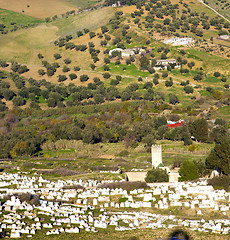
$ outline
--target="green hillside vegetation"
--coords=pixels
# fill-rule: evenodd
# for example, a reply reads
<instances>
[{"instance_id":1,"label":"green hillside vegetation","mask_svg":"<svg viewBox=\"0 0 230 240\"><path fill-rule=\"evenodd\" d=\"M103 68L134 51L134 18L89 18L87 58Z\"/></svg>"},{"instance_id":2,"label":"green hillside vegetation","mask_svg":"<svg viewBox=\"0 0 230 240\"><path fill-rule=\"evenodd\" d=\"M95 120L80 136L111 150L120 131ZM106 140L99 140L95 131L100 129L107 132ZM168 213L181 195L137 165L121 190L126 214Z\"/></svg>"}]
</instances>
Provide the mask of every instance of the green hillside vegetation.
<instances>
[{"instance_id":1,"label":"green hillside vegetation","mask_svg":"<svg viewBox=\"0 0 230 240\"><path fill-rule=\"evenodd\" d=\"M5 34L9 33L7 32L12 32L22 28L26 28L39 24L43 22L43 20L29 16L19 13L0 8L0 33Z\"/></svg>"},{"instance_id":2,"label":"green hillside vegetation","mask_svg":"<svg viewBox=\"0 0 230 240\"><path fill-rule=\"evenodd\" d=\"M228 0L224 0L220 1L216 0L205 0L204 2L209 5L209 6L213 8L221 14L225 16L226 18L230 19L230 1Z\"/></svg>"},{"instance_id":3,"label":"green hillside vegetation","mask_svg":"<svg viewBox=\"0 0 230 240\"><path fill-rule=\"evenodd\" d=\"M228 135L230 90L229 91L230 73L230 49L220 43L215 43L214 39L220 34L229 33L230 25L198 2L180 2L142 1L134 6L131 0L127 6L113 8L109 6L80 13L73 11L67 12L61 16L46 18L44 23L32 28L18 30L0 36L0 86L1 135L2 139L0 157L18 159L35 156L44 159L76 159L75 171L90 174L93 170L120 168L127 170L136 167L145 168L150 166L148 157L150 144L164 142L167 149L164 153L166 165L179 165L188 158L195 161L199 170L203 168L205 158L218 139ZM183 37L190 36L195 40L192 46L175 46L164 44L163 40L168 37ZM135 55L122 58L118 51L110 56L109 51L115 48L134 48ZM184 118L187 124L176 129L168 129L167 120L177 121ZM177 63L155 69L157 60L175 59ZM67 164L56 161L55 166L70 168ZM192 144L191 136L195 137L198 142ZM111 159L117 159L115 164L111 164ZM36 171L46 166L36 166ZM110 5L110 1L105 1L105 5ZM201 171L200 176L208 174Z\"/></svg>"},{"instance_id":4,"label":"green hillside vegetation","mask_svg":"<svg viewBox=\"0 0 230 240\"><path fill-rule=\"evenodd\" d=\"M75 5L80 8L84 8L82 9L86 8L91 7L98 3L99 2L101 1L95 0L86 0L88 1L82 0L68 0L68 2L69 2L74 5Z\"/></svg>"},{"instance_id":5,"label":"green hillside vegetation","mask_svg":"<svg viewBox=\"0 0 230 240\"><path fill-rule=\"evenodd\" d=\"M180 168L181 181L188 181L209 176L214 168L223 173L224 178L214 179L211 184L216 188L227 187L225 179L229 181L230 165L229 146L230 142L230 43L216 37L230 34L230 24L200 2L193 0L120 0L121 7L112 7L113 0L96 1L70 0L39 0L30 0L28 7L21 1L15 1L15 6L10 6L5 0L0 0L0 6L20 13L0 9L0 98L0 170L6 172L15 173L19 171L30 176L41 174L49 180L65 180L92 179L101 181L107 179L120 180L125 178L125 172L140 169L153 173L148 182L158 182L154 175L164 175L163 181L169 180L166 172L160 173L158 169L152 170L151 153L152 144L162 145L163 165L173 170ZM164 230L156 229L125 231L120 235L111 225L105 230L99 229L97 233L80 232L79 239L138 239L167 238L172 230L167 228L167 224L175 224L169 219ZM181 209L170 206L168 210L153 208L147 210L153 213L176 215L179 219L212 219L223 218L221 211L202 210L202 215L198 217L196 209ZM191 37L194 41L191 46L176 46L164 44L164 40L176 37ZM65 234L50 237L46 235L46 230L42 229L32 239L72 239L77 235ZM191 235L193 239L226 239L222 235L193 231ZM224 0L215 5L227 14L227 0ZM180 126L172 128L168 125L168 121L178 122L181 118L185 122ZM130 56L122 57L121 51L109 52L115 48L126 49ZM173 60L166 66L161 65L160 60ZM48 221L47 217L41 214L42 223ZM97 217L100 210L96 208L94 212ZM120 172L115 174L111 171Z\"/></svg>"}]
</instances>

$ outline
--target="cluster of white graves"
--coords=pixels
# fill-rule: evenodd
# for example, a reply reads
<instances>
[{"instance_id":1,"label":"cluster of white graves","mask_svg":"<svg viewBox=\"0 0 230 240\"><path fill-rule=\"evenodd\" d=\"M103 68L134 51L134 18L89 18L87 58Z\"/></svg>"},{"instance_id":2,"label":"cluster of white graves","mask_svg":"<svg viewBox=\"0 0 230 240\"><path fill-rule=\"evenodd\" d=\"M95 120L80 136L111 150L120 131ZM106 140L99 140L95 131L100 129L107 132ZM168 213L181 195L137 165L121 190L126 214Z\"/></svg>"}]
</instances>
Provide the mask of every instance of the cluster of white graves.
<instances>
[{"instance_id":1,"label":"cluster of white graves","mask_svg":"<svg viewBox=\"0 0 230 240\"><path fill-rule=\"evenodd\" d=\"M79 180L77 181L70 180L48 181L41 176L35 177L30 177L17 174L7 174L5 173L0 176L1 219L0 232L7 230L10 234L10 238L18 238L24 235L31 237L42 230L47 235L52 235L66 233L74 233L79 234L83 231L91 232L95 232L99 229L113 227L117 231L133 230L141 228L149 228L153 229L164 228L172 228L176 226L184 226L196 231L217 233L218 234L230 234L230 220L229 216L230 198L230 194L224 190L214 190L213 187L208 185L206 180L201 180L195 183L189 182L181 182L156 184L152 184L150 189L135 189L131 191L121 189L98 188L101 184L113 181ZM196 211L197 217L190 219L173 215L169 212L175 208ZM28 193L40 196L39 204L36 206L29 201L20 201L18 194ZM218 213L219 218L210 220L202 218L203 212L209 210ZM82 186L82 189L74 189L70 186ZM165 214L157 214L162 210Z\"/></svg>"}]
</instances>

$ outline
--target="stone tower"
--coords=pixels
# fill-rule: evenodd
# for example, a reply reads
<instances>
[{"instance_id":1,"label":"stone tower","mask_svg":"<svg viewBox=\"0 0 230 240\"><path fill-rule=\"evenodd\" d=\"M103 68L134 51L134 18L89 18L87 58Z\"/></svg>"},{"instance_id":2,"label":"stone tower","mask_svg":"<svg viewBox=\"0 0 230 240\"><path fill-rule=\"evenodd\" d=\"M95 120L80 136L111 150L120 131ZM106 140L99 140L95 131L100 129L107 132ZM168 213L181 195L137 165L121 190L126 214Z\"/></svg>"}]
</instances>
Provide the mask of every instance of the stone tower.
<instances>
[{"instance_id":1,"label":"stone tower","mask_svg":"<svg viewBox=\"0 0 230 240\"><path fill-rule=\"evenodd\" d=\"M162 146L160 145L152 145L151 149L152 157L152 167L156 168L157 166L158 168L159 164L162 164Z\"/></svg>"}]
</instances>

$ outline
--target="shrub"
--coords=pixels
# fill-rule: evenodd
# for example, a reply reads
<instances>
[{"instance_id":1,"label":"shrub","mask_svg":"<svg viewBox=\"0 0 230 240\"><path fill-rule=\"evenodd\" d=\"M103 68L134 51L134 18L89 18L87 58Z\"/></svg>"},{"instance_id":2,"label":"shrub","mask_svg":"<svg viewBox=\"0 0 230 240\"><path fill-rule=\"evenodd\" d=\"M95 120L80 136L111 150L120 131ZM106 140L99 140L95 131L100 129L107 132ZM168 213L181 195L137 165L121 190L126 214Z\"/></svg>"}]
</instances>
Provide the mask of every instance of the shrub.
<instances>
[{"instance_id":1,"label":"shrub","mask_svg":"<svg viewBox=\"0 0 230 240\"><path fill-rule=\"evenodd\" d=\"M70 73L72 74L69 74L70 79L73 80L77 78L77 75L74 73Z\"/></svg>"},{"instance_id":2,"label":"shrub","mask_svg":"<svg viewBox=\"0 0 230 240\"><path fill-rule=\"evenodd\" d=\"M74 67L74 71L80 71L80 67L76 66Z\"/></svg>"},{"instance_id":3,"label":"shrub","mask_svg":"<svg viewBox=\"0 0 230 240\"><path fill-rule=\"evenodd\" d=\"M153 81L154 85L160 84L159 83L159 82L157 78L154 78Z\"/></svg>"},{"instance_id":4,"label":"shrub","mask_svg":"<svg viewBox=\"0 0 230 240\"><path fill-rule=\"evenodd\" d=\"M66 72L70 71L70 68L65 65L62 70L64 72Z\"/></svg>"},{"instance_id":5,"label":"shrub","mask_svg":"<svg viewBox=\"0 0 230 240\"><path fill-rule=\"evenodd\" d=\"M15 107L16 106L23 106L26 102L21 96L18 96L14 97L12 101Z\"/></svg>"},{"instance_id":6,"label":"shrub","mask_svg":"<svg viewBox=\"0 0 230 240\"><path fill-rule=\"evenodd\" d=\"M64 60L65 65L66 64L70 64L72 62L71 59L67 58L65 59Z\"/></svg>"},{"instance_id":7,"label":"shrub","mask_svg":"<svg viewBox=\"0 0 230 240\"><path fill-rule=\"evenodd\" d=\"M173 94L170 94L169 97L169 103L175 105L177 103L179 103L179 100L177 96Z\"/></svg>"},{"instance_id":8,"label":"shrub","mask_svg":"<svg viewBox=\"0 0 230 240\"><path fill-rule=\"evenodd\" d=\"M208 184L213 186L214 189L225 189L226 191L230 191L230 177L225 175L221 175L223 176L215 177L213 178L208 180Z\"/></svg>"},{"instance_id":9,"label":"shrub","mask_svg":"<svg viewBox=\"0 0 230 240\"><path fill-rule=\"evenodd\" d=\"M122 157L127 157L129 154L130 153L126 150L122 150L118 155Z\"/></svg>"},{"instance_id":10,"label":"shrub","mask_svg":"<svg viewBox=\"0 0 230 240\"><path fill-rule=\"evenodd\" d=\"M168 174L165 170L158 168L153 168L152 170L148 171L146 176L145 181L149 183L158 182L168 182L169 180Z\"/></svg>"},{"instance_id":11,"label":"shrub","mask_svg":"<svg viewBox=\"0 0 230 240\"><path fill-rule=\"evenodd\" d=\"M110 84L111 85L118 85L119 83L120 82L116 79L111 79Z\"/></svg>"},{"instance_id":12,"label":"shrub","mask_svg":"<svg viewBox=\"0 0 230 240\"><path fill-rule=\"evenodd\" d=\"M163 72L162 75L163 79L164 78L168 77L168 72Z\"/></svg>"},{"instance_id":13,"label":"shrub","mask_svg":"<svg viewBox=\"0 0 230 240\"><path fill-rule=\"evenodd\" d=\"M39 69L38 72L38 74L42 76L45 75L45 71L43 69Z\"/></svg>"},{"instance_id":14,"label":"shrub","mask_svg":"<svg viewBox=\"0 0 230 240\"><path fill-rule=\"evenodd\" d=\"M181 169L180 167L179 173L181 177L178 179L181 181L189 181L194 180L198 178L199 178L199 176L198 169L194 162L187 160L185 160L182 164Z\"/></svg>"},{"instance_id":15,"label":"shrub","mask_svg":"<svg viewBox=\"0 0 230 240\"><path fill-rule=\"evenodd\" d=\"M58 78L58 82L62 82L68 79L67 78L65 75L59 75Z\"/></svg>"},{"instance_id":16,"label":"shrub","mask_svg":"<svg viewBox=\"0 0 230 240\"><path fill-rule=\"evenodd\" d=\"M106 79L110 78L112 76L107 72L103 74L103 77Z\"/></svg>"},{"instance_id":17,"label":"shrub","mask_svg":"<svg viewBox=\"0 0 230 240\"><path fill-rule=\"evenodd\" d=\"M171 87L173 85L173 81L171 80L166 80L165 83L166 88L167 87Z\"/></svg>"},{"instance_id":18,"label":"shrub","mask_svg":"<svg viewBox=\"0 0 230 240\"><path fill-rule=\"evenodd\" d=\"M62 56L58 53L56 53L53 55L56 60L61 58Z\"/></svg>"},{"instance_id":19,"label":"shrub","mask_svg":"<svg viewBox=\"0 0 230 240\"><path fill-rule=\"evenodd\" d=\"M80 81L83 82L87 81L89 79L88 75L87 75L84 74L80 76Z\"/></svg>"},{"instance_id":20,"label":"shrub","mask_svg":"<svg viewBox=\"0 0 230 240\"><path fill-rule=\"evenodd\" d=\"M194 91L193 87L191 86L185 86L184 89L185 93L190 94L191 92L191 95Z\"/></svg>"},{"instance_id":21,"label":"shrub","mask_svg":"<svg viewBox=\"0 0 230 240\"><path fill-rule=\"evenodd\" d=\"M220 77L221 74L218 72L214 72L213 76L214 75L216 77Z\"/></svg>"}]
</instances>

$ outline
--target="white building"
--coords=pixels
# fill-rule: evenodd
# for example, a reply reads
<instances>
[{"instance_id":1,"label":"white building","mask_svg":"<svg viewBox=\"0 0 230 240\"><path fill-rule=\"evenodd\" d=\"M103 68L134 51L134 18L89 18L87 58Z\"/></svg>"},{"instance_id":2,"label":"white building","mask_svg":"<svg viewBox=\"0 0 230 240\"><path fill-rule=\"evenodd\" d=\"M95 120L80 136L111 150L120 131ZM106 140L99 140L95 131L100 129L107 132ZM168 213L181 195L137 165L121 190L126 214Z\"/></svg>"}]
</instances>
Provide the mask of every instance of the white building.
<instances>
[{"instance_id":1,"label":"white building","mask_svg":"<svg viewBox=\"0 0 230 240\"><path fill-rule=\"evenodd\" d=\"M190 45L195 41L191 38L172 38L168 39L165 39L164 42L166 44L172 44L174 46L179 46L181 45L186 46Z\"/></svg>"}]
</instances>

